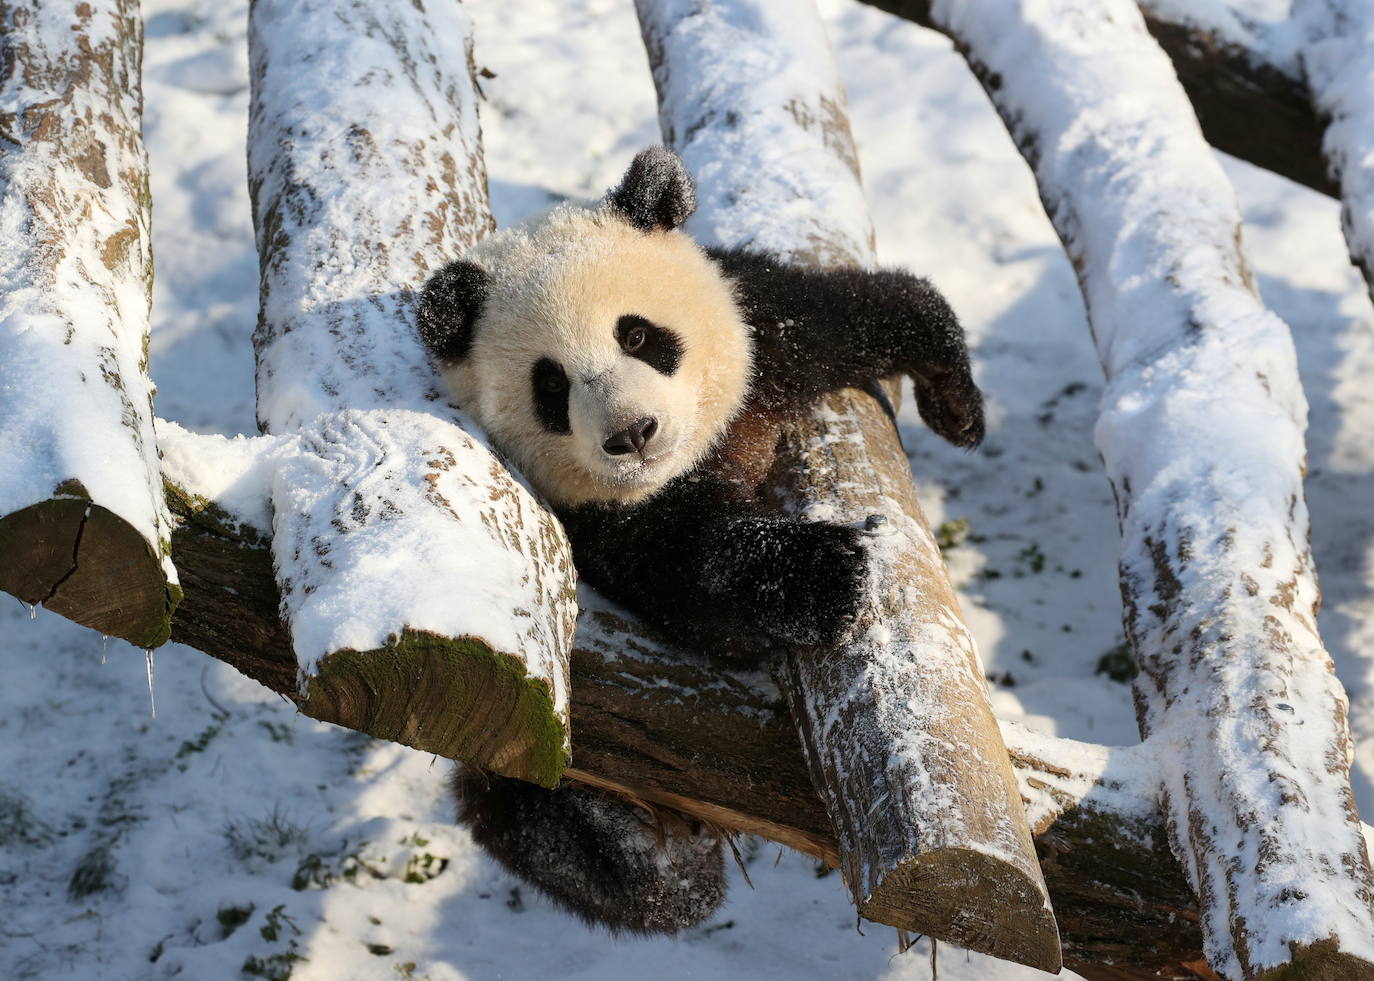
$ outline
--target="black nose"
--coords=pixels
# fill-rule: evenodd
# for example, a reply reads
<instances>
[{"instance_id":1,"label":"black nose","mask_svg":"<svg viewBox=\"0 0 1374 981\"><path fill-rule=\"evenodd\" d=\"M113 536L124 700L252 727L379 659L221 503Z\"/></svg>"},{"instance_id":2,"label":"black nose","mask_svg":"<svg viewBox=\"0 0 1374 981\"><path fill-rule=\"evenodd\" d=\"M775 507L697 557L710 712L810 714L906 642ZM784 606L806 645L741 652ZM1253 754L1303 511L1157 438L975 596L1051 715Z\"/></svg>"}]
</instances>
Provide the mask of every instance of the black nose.
<instances>
[{"instance_id":1,"label":"black nose","mask_svg":"<svg viewBox=\"0 0 1374 981\"><path fill-rule=\"evenodd\" d=\"M603 442L603 450L609 455L621 455L633 452L641 453L657 431L658 425L654 417L644 417L632 424L628 428L609 437Z\"/></svg>"}]
</instances>

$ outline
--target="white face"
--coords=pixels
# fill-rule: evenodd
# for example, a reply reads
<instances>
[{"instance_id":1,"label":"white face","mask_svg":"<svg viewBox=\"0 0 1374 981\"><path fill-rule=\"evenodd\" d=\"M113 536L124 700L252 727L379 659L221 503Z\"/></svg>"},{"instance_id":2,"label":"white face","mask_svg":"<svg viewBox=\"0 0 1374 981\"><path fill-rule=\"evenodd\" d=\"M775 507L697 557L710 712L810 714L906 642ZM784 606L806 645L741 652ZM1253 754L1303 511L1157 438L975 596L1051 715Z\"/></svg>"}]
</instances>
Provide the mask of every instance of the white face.
<instances>
[{"instance_id":1,"label":"white face","mask_svg":"<svg viewBox=\"0 0 1374 981\"><path fill-rule=\"evenodd\" d=\"M590 501L634 502L698 463L727 428L747 393L752 351L748 328L741 322L726 280L694 243L680 232L640 232L605 211L558 209L538 225L500 232L480 244L469 257L493 276L468 357L443 372L461 405L471 412L537 489L555 503L570 506Z\"/></svg>"}]
</instances>

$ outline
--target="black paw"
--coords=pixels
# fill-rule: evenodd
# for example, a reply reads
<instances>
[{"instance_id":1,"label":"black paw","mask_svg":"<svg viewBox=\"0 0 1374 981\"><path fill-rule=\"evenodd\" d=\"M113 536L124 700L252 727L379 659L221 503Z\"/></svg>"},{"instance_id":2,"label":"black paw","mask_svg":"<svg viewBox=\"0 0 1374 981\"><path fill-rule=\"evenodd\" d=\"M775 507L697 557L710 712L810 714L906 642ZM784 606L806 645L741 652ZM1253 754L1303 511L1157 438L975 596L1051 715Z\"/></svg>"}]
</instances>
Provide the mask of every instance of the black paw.
<instances>
[{"instance_id":1,"label":"black paw","mask_svg":"<svg viewBox=\"0 0 1374 981\"><path fill-rule=\"evenodd\" d=\"M965 364L952 369L927 371L912 375L918 410L922 418L933 431L954 445L972 449L980 444L985 433L983 397Z\"/></svg>"},{"instance_id":2,"label":"black paw","mask_svg":"<svg viewBox=\"0 0 1374 981\"><path fill-rule=\"evenodd\" d=\"M554 902L592 926L604 926L613 933L672 934L695 925L715 913L725 898L726 883L721 839L706 828L670 811L660 816L662 823L652 823L646 813L621 798L581 786L566 786L550 791L522 781L481 774L459 765L454 781L459 821L470 829L476 842L507 869L535 887Z\"/></svg>"},{"instance_id":3,"label":"black paw","mask_svg":"<svg viewBox=\"0 0 1374 981\"><path fill-rule=\"evenodd\" d=\"M844 641L854 628L864 604L867 569L862 533L853 528L829 523L776 522L778 542L774 560L755 567L752 588L756 596L760 627L773 638L789 643L810 646L834 646Z\"/></svg>"}]
</instances>

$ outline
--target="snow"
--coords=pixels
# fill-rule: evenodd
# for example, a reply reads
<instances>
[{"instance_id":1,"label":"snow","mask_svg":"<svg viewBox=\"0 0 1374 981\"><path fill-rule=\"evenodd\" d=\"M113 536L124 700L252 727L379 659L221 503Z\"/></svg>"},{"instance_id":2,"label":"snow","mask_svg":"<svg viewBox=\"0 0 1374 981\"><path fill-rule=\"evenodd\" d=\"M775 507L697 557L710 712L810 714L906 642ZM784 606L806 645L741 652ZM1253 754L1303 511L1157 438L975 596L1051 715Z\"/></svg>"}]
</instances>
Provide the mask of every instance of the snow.
<instances>
[{"instance_id":1,"label":"snow","mask_svg":"<svg viewBox=\"0 0 1374 981\"><path fill-rule=\"evenodd\" d=\"M838 875L817 876L814 862L769 846L745 849L753 891L735 873L726 911L681 939L612 941L559 914L481 856L450 820L443 761L311 721L223 664L176 644L157 652L157 722L149 720L143 652L112 641L104 668L97 634L0 602L0 887L7 912L0 930L0 975L17 979L236 978L246 959L299 952L292 981L551 979L731 978L926 981L929 943L898 956L893 932L856 923ZM899 419L932 525L968 517L970 536L944 552L992 684L996 712L1050 735L1121 747L1137 742L1129 688L1094 673L1099 658L1121 642L1115 507L1092 441L1102 382L1075 281L1025 168L979 87L947 40L848 0L821 4L846 86L881 259L932 275L970 328L978 377L990 397L990 438L975 455L939 443L906 404ZM247 4L241 0L144 0L149 36L145 66L157 260L152 361L159 414L194 432L254 433L252 334L258 280L245 178L246 73L233 80L221 66L242 63ZM1324 603L1318 624L1351 696L1356 800L1374 816L1374 451L1374 310L1358 273L1348 265L1337 203L1229 159L1223 166L1240 193L1252 266L1266 301L1293 329L1309 413L1307 490ZM505 224L565 197L594 200L617 181L635 150L659 140L653 91L633 14L621 0L465 0L476 25L476 64L490 68L482 112L495 215ZM270 476L244 438L179 455L177 466L220 472L225 493L259 494ZM1043 974L940 946L940 977L952 981L1019 981ZM107 855L116 888L70 899L66 885L84 856ZM405 882L395 873L426 853L450 859L444 872L426 883ZM339 878L327 887L290 888L302 864ZM218 914L253 906L246 922L226 936ZM186 445L158 424L165 466ZM275 816L285 832L239 852ZM272 941L261 933L276 906L284 917ZM187 77L198 58L208 78Z\"/></svg>"}]
</instances>

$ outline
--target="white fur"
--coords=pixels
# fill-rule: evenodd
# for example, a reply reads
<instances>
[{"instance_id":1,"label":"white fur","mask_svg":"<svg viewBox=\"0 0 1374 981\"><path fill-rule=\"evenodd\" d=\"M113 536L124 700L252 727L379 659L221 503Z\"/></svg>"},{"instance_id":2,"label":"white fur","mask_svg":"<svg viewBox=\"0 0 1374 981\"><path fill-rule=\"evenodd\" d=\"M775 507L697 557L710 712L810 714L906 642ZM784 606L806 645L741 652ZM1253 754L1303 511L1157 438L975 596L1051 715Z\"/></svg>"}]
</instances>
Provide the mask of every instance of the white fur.
<instances>
[{"instance_id":1,"label":"white fur","mask_svg":"<svg viewBox=\"0 0 1374 981\"><path fill-rule=\"evenodd\" d=\"M465 257L485 269L492 278L486 302L474 326L472 346L464 361L444 367L444 377L457 398L540 492L556 504L571 506L591 501L635 502L651 495L669 480L696 465L723 434L745 400L752 371L752 338L734 302L729 280L687 235L678 231L640 232L608 207L590 209L564 205L531 222L489 235ZM668 377L622 351L615 337L616 322L630 313L675 332L685 349L676 372ZM531 383L532 365L543 357L560 362L569 379L570 435L545 432L537 415ZM641 454L610 455L601 448L607 437L646 415L658 419L659 430Z\"/></svg>"}]
</instances>

